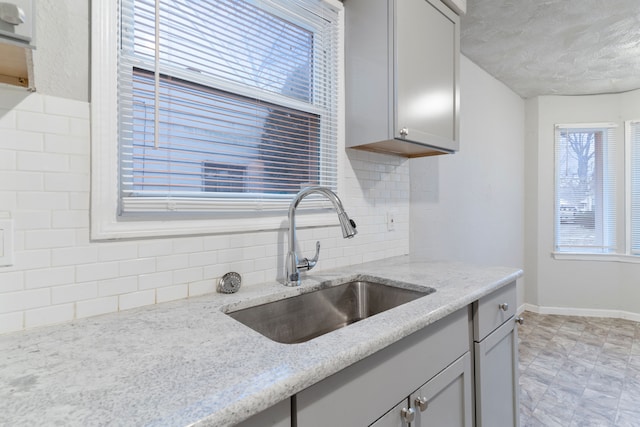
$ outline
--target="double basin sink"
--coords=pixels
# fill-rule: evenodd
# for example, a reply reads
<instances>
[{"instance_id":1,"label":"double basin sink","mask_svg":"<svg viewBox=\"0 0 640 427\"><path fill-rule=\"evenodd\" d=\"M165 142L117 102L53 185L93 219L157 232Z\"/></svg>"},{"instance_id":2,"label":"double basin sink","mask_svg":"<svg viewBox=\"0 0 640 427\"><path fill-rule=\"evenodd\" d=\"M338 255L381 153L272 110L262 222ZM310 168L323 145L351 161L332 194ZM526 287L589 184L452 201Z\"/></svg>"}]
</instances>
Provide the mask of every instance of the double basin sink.
<instances>
[{"instance_id":1,"label":"double basin sink","mask_svg":"<svg viewBox=\"0 0 640 427\"><path fill-rule=\"evenodd\" d=\"M301 343L404 304L434 292L433 288L410 289L364 280L358 280L305 293L292 297L227 313L231 317L276 342L288 344Z\"/></svg>"}]
</instances>

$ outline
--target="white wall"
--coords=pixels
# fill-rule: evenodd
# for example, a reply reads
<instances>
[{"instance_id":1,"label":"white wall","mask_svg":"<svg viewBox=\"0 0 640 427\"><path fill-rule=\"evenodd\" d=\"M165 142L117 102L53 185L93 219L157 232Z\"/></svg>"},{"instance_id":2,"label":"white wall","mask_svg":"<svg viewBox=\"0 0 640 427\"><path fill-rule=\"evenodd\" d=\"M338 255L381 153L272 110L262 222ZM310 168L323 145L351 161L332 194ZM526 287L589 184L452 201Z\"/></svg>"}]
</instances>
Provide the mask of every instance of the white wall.
<instances>
[{"instance_id":1,"label":"white wall","mask_svg":"<svg viewBox=\"0 0 640 427\"><path fill-rule=\"evenodd\" d=\"M578 97L546 96L527 101L527 199L526 206L527 228L527 250L525 268L530 273L527 277L527 302L540 311L572 314L614 316L640 318L640 290L638 278L640 274L640 264L608 261L578 260L561 260L553 258L554 238L554 125L561 123L615 122L619 124L620 129L617 154L621 163L623 158L623 120L640 118L640 90L622 94L583 96ZM623 251L625 235L623 217L619 216L617 240ZM624 178L622 169L618 176L618 198L622 202L624 195ZM621 202L618 209L624 209Z\"/></svg>"},{"instance_id":2,"label":"white wall","mask_svg":"<svg viewBox=\"0 0 640 427\"><path fill-rule=\"evenodd\" d=\"M0 333L39 326L213 292L220 276L229 271L238 271L243 277L244 286L258 286L262 282L275 280L282 265L287 243L285 229L266 232L209 235L92 243L89 238L90 140L88 90L88 2L79 0L38 0L37 51L34 58L37 93L0 85L0 214L9 212L14 222L13 266L0 267ZM346 211L357 221L359 234L351 240L343 240L337 226L301 230L298 234L299 243L305 255L312 256L316 239L323 243L320 259L315 271L409 253L409 161L398 157L348 150L344 164L345 188L341 195ZM395 213L395 230L387 231L386 214L389 210Z\"/></svg>"},{"instance_id":3,"label":"white wall","mask_svg":"<svg viewBox=\"0 0 640 427\"><path fill-rule=\"evenodd\" d=\"M458 260L480 264L509 266L523 268L524 261L524 100L462 55L460 71L461 83L461 108L460 151L453 155L419 158L410 160L411 192L411 253L438 259ZM521 282L519 288L520 303L524 300Z\"/></svg>"},{"instance_id":4,"label":"white wall","mask_svg":"<svg viewBox=\"0 0 640 427\"><path fill-rule=\"evenodd\" d=\"M36 0L36 49L33 53L35 86L37 91L51 95L84 101L89 101L89 62L90 42L89 33L90 0Z\"/></svg>"}]
</instances>

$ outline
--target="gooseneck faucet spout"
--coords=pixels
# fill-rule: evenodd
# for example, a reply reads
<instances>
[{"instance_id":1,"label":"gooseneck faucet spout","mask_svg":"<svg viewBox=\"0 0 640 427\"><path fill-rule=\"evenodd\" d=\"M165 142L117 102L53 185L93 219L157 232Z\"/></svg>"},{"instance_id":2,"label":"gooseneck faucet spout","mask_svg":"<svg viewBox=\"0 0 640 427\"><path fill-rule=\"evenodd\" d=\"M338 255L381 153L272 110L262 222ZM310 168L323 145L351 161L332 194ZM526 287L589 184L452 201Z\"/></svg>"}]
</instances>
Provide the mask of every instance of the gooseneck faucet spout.
<instances>
[{"instance_id":1,"label":"gooseneck faucet spout","mask_svg":"<svg viewBox=\"0 0 640 427\"><path fill-rule=\"evenodd\" d=\"M338 216L344 238L351 238L357 234L356 226L355 222L348 217L338 196L329 188L317 186L311 186L303 189L297 194L291 202L288 213L289 226L288 239L288 250L287 257L285 261L285 277L284 284L287 286L297 286L301 284L300 270L309 270L315 267L319 257L320 245L320 241L316 242L316 251L315 256L311 259L304 258L300 261L296 253L295 246L295 235L296 231L295 220L295 216L296 210L302 199L311 194L321 194L331 201Z\"/></svg>"}]
</instances>

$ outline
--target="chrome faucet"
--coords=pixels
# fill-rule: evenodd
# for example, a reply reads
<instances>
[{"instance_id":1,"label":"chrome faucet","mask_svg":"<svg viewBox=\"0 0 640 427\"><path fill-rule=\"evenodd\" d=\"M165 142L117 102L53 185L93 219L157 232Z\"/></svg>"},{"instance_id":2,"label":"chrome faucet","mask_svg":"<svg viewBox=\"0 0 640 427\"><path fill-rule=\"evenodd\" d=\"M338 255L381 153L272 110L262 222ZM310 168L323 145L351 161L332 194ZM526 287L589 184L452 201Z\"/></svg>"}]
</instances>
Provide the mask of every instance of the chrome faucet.
<instances>
[{"instance_id":1,"label":"chrome faucet","mask_svg":"<svg viewBox=\"0 0 640 427\"><path fill-rule=\"evenodd\" d=\"M299 286L301 282L300 275L300 270L310 270L315 267L319 257L320 245L319 241L316 242L316 251L315 256L311 259L305 258L299 261L295 248L295 235L296 231L295 220L295 215L296 209L302 199L311 194L322 194L331 201L338 215L339 220L344 238L351 238L357 234L356 225L354 221L350 219L345 211L339 198L334 192L325 187L315 186L311 186L303 189L296 195L289 206L288 217L289 222L288 243L288 251L285 263L286 276L284 282L285 286Z\"/></svg>"}]
</instances>

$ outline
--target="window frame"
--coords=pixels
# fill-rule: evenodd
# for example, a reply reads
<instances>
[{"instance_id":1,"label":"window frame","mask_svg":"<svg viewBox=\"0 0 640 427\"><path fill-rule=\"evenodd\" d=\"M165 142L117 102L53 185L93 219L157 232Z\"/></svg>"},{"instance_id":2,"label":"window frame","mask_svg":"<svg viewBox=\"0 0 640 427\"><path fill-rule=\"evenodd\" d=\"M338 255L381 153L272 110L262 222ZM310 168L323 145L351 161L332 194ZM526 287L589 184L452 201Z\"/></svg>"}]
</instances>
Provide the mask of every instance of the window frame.
<instances>
[{"instance_id":1,"label":"window frame","mask_svg":"<svg viewBox=\"0 0 640 427\"><path fill-rule=\"evenodd\" d=\"M119 215L120 193L119 180L118 127L118 55L117 46L119 26L118 1L108 0L93 0L91 12L91 143L91 239L97 240L244 232L285 229L288 202L266 201L259 203L244 200L236 201L224 200L214 218L208 213L204 202L196 198L185 201L195 210L178 218L170 218L165 214L143 211L123 217ZM345 139L344 134L344 79L340 78L338 90L337 135L336 147L337 153L337 193L342 194L344 187ZM330 203L322 202L311 206L309 212L300 211L301 215L297 218L299 227L324 226L337 224L335 216L330 213ZM344 10L341 2L334 0L321 0L339 9L338 76L344 76ZM164 203L171 211L171 202L160 199L157 203Z\"/></svg>"},{"instance_id":2,"label":"window frame","mask_svg":"<svg viewBox=\"0 0 640 427\"><path fill-rule=\"evenodd\" d=\"M568 246L563 250L559 243L559 230L561 222L560 205L560 198L558 192L559 177L558 172L558 159L557 155L558 133L564 129L581 130L608 130L614 133L618 127L617 123L603 123L555 124L554 129L554 148L553 152L554 158L554 192L554 218L553 249L552 254L555 259L578 259L584 257L607 259L608 257L621 255L617 229L620 212L617 196L617 174L620 166L615 154L616 146L610 147L602 147L594 146L595 162L594 169L602 172L595 175L600 182L599 190L595 197L601 199L601 212L595 219L596 223L594 227L597 231L600 222L600 228L604 229L603 217L609 215L609 210L604 203L604 199L613 197L613 214L611 220L613 228L608 234L612 245L607 251L605 241L598 245L580 247L576 246ZM603 176L606 171L613 177L613 188L605 188ZM607 140L607 144L619 144L615 135L612 141ZM613 171L606 170L613 165ZM608 190L611 194L605 194Z\"/></svg>"}]
</instances>

